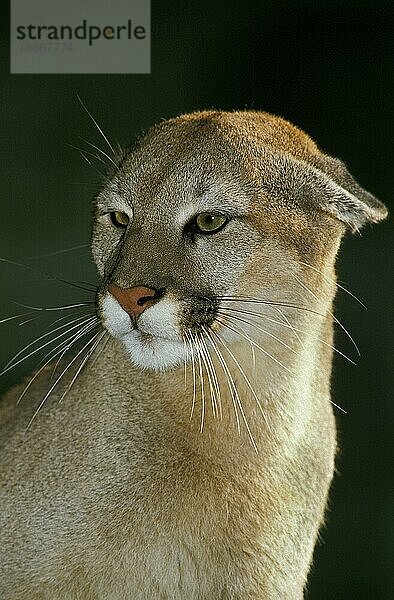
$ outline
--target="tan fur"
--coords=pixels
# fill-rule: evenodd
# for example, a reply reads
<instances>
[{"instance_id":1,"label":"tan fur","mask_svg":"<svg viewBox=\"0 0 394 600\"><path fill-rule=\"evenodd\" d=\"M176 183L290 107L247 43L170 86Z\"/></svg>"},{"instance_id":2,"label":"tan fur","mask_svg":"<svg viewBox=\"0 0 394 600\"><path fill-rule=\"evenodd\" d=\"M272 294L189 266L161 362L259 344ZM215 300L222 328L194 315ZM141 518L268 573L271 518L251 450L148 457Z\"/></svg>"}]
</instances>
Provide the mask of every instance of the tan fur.
<instances>
[{"instance_id":1,"label":"tan fur","mask_svg":"<svg viewBox=\"0 0 394 600\"><path fill-rule=\"evenodd\" d=\"M183 365L162 371L140 369L132 364L120 340L111 338L89 362L63 400L59 401L72 376L59 384L25 434L24 429L50 384L51 368L43 371L17 409L14 404L24 386L12 389L3 401L2 426L1 558L0 597L4 600L44 599L268 599L302 599L318 529L321 524L334 467L335 425L330 403L332 320L330 312L335 291L334 259L346 227L353 229L386 216L384 206L354 183L343 164L323 154L308 136L282 119L258 112L225 113L208 111L179 117L155 126L124 159L109 177L97 204L105 207L118 198L133 209L133 221L121 242L102 217L97 217L92 249L103 281L98 297L98 310L101 315L109 281L125 288L137 285L167 288L169 297L186 311L188 294L207 291L279 302L292 328L274 325L282 319L276 305L233 304L240 311L248 307L265 314L260 323L271 335L254 328L254 339L267 353L253 347L243 338L229 335L225 343L239 362L261 402L264 418L240 370L227 351L227 361L238 390L257 449L256 453L243 420L238 433L227 376L212 352L221 391L222 419L216 418L209 404L207 373L203 380L207 403L201 432L202 390L198 381L195 408L190 419L193 391L192 365L189 361L185 386ZM175 236L175 222L190 201L198 202L208 187L217 208L225 201L244 213L229 223L227 232L188 246ZM187 329L187 315L183 311L178 328ZM216 322L211 327L219 333L224 329Z\"/></svg>"}]
</instances>

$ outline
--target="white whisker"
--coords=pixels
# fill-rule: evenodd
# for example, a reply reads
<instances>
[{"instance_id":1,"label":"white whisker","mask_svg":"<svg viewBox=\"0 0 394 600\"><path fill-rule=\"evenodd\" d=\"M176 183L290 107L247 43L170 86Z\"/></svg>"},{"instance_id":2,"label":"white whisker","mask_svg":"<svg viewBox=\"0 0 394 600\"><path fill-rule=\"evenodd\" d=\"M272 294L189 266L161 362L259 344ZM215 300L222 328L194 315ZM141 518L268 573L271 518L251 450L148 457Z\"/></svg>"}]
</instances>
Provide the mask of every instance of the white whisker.
<instances>
[{"instance_id":1,"label":"white whisker","mask_svg":"<svg viewBox=\"0 0 394 600\"><path fill-rule=\"evenodd\" d=\"M70 309L86 306L90 304L94 304L94 302L87 302L61 306L55 307L39 307L23 304L14 300L10 300L10 302L18 306L29 309L33 311L48 312L63 310L72 310Z\"/></svg>"},{"instance_id":2,"label":"white whisker","mask_svg":"<svg viewBox=\"0 0 394 600\"><path fill-rule=\"evenodd\" d=\"M107 167L108 167L108 165L106 161L101 157L94 153L86 149L80 148L72 144L68 143L67 145L72 148L78 151L82 156L86 155L86 157L90 156L94 158L103 164ZM89 165L93 166L91 162L89 160Z\"/></svg>"},{"instance_id":3,"label":"white whisker","mask_svg":"<svg viewBox=\"0 0 394 600\"><path fill-rule=\"evenodd\" d=\"M89 145L94 148L109 160L115 168L116 170L120 170L118 166L112 158L105 152L97 146L94 144L85 139L80 136L79 136L81 140Z\"/></svg>"},{"instance_id":4,"label":"white whisker","mask_svg":"<svg viewBox=\"0 0 394 600\"><path fill-rule=\"evenodd\" d=\"M82 370L85 365L103 338L106 332L105 331L97 333L89 343L94 340L98 337L98 338L87 352L81 363L78 368L70 383L67 387L65 391L60 398L59 403L63 400L72 387Z\"/></svg>"},{"instance_id":5,"label":"white whisker","mask_svg":"<svg viewBox=\"0 0 394 600\"><path fill-rule=\"evenodd\" d=\"M286 366L282 363L275 357L267 351L245 334L238 331L223 321L217 318L217 321L227 328L231 330L238 335L243 337L254 346L270 358L277 364L294 376L294 373Z\"/></svg>"},{"instance_id":6,"label":"white whisker","mask_svg":"<svg viewBox=\"0 0 394 600\"><path fill-rule=\"evenodd\" d=\"M242 317L237 317L237 320L243 322L248 325L252 325L253 327L277 341L293 353L298 354L296 351L285 342L273 334L262 328L256 324L241 318ZM226 307L222 307L222 309L218 310L218 314L221 314L220 313L228 318L229 318L227 314L221 313L221 310L226 310Z\"/></svg>"},{"instance_id":7,"label":"white whisker","mask_svg":"<svg viewBox=\"0 0 394 600\"><path fill-rule=\"evenodd\" d=\"M212 344L212 346L218 358L227 379L227 382L231 397L236 418L237 430L240 436L240 421L238 411L237 404L240 404L240 401L237 389L231 374L224 357L220 350L217 346L209 330L206 329L206 333L208 336ZM215 335L213 331L211 333Z\"/></svg>"},{"instance_id":8,"label":"white whisker","mask_svg":"<svg viewBox=\"0 0 394 600\"><path fill-rule=\"evenodd\" d=\"M222 344L225 348L235 363L237 367L242 375L256 402L259 408L265 422L269 431L271 432L271 428L266 415L259 399L245 372L241 366L239 362L233 353L221 337L220 339Z\"/></svg>"},{"instance_id":9,"label":"white whisker","mask_svg":"<svg viewBox=\"0 0 394 600\"><path fill-rule=\"evenodd\" d=\"M79 249L88 247L90 245L86 244L82 244L65 249L48 253L46 254L36 255L28 257L29 260L33 260L45 258L55 256L66 253L74 251Z\"/></svg>"},{"instance_id":10,"label":"white whisker","mask_svg":"<svg viewBox=\"0 0 394 600\"><path fill-rule=\"evenodd\" d=\"M108 343L111 338L110 334L108 332L104 331L104 333L106 336L106 338L99 351L94 357L91 363L91 368L95 364L97 360L106 347Z\"/></svg>"},{"instance_id":11,"label":"white whisker","mask_svg":"<svg viewBox=\"0 0 394 600\"><path fill-rule=\"evenodd\" d=\"M96 328L98 322L93 322L84 326L80 329L70 338L66 341L63 349L61 354L58 359L53 369L51 380L55 375L56 371L63 357L68 351L75 344L86 335Z\"/></svg>"},{"instance_id":12,"label":"white whisker","mask_svg":"<svg viewBox=\"0 0 394 600\"><path fill-rule=\"evenodd\" d=\"M9 317L4 318L0 320L0 324L21 318L26 316L30 316L32 313L33 312L29 312L27 313L23 313L18 315L14 315Z\"/></svg>"},{"instance_id":13,"label":"white whisker","mask_svg":"<svg viewBox=\"0 0 394 600\"><path fill-rule=\"evenodd\" d=\"M197 334L196 339L198 340L199 348L200 353L202 360L207 376L210 393L211 405L213 417L215 418L217 414L216 400L213 387L211 375L206 358L205 353L205 348L203 343L203 339L202 335Z\"/></svg>"},{"instance_id":14,"label":"white whisker","mask_svg":"<svg viewBox=\"0 0 394 600\"><path fill-rule=\"evenodd\" d=\"M247 311L240 309L236 309L228 307L224 307L227 311L231 311L236 313L236 315L232 315L230 316L236 319L236 316L239 313L256 317L262 318L270 322L281 326L286 328L290 328L292 331L297 332L304 334L308 334L304 330L297 328L290 324L288 326L287 324L267 316L261 313L256 313L251 311ZM311 338L332 349L336 353L344 358L353 365L357 364L351 359L337 348L319 337L314 336ZM305 346L303 345L303 346L305 350Z\"/></svg>"},{"instance_id":15,"label":"white whisker","mask_svg":"<svg viewBox=\"0 0 394 600\"><path fill-rule=\"evenodd\" d=\"M66 340L59 343L56 347L51 349L42 359L40 362L40 364L44 361L43 365L37 370L31 378L26 386L20 395L17 401L17 405L18 405L34 381L40 374L51 362L55 357L63 352L63 348L65 344L67 344L72 336ZM53 372L51 377L52 379Z\"/></svg>"},{"instance_id":16,"label":"white whisker","mask_svg":"<svg viewBox=\"0 0 394 600\"><path fill-rule=\"evenodd\" d=\"M330 399L330 403L335 407L345 414L347 414L347 411L344 409L339 405L335 403L331 400Z\"/></svg>"},{"instance_id":17,"label":"white whisker","mask_svg":"<svg viewBox=\"0 0 394 600\"><path fill-rule=\"evenodd\" d=\"M231 302L241 302L246 303L261 304L275 307L277 306L285 308L289 308L298 310L317 315L321 317L326 318L327 315L306 307L293 304L285 302L279 302L264 300L260 298L246 297L239 296L235 297L225 296L218 296L218 300L221 300Z\"/></svg>"},{"instance_id":18,"label":"white whisker","mask_svg":"<svg viewBox=\"0 0 394 600\"><path fill-rule=\"evenodd\" d=\"M184 348L184 361L183 359L184 367L184 389L186 392L187 388L187 353L186 340L184 336L183 335L182 340Z\"/></svg>"},{"instance_id":19,"label":"white whisker","mask_svg":"<svg viewBox=\"0 0 394 600\"><path fill-rule=\"evenodd\" d=\"M203 336L201 336L201 342L205 349L206 357L211 371L212 379L215 391L216 399L216 404L219 411L220 420L222 420L222 414L221 397L220 388L216 372L215 366L209 351L209 348ZM206 333L208 331L206 327L202 326L203 331Z\"/></svg>"},{"instance_id":20,"label":"white whisker","mask_svg":"<svg viewBox=\"0 0 394 600\"><path fill-rule=\"evenodd\" d=\"M70 362L67 366L62 372L44 396L34 413L27 426L25 432L26 434L29 429L35 418L48 398L56 387L65 374L77 359L85 350L97 336L99 334L95 334L83 347Z\"/></svg>"},{"instance_id":21,"label":"white whisker","mask_svg":"<svg viewBox=\"0 0 394 600\"><path fill-rule=\"evenodd\" d=\"M201 414L201 418L200 431L202 434L203 430L205 415L205 399L204 382L201 357L200 349L198 345L196 345L197 354L199 370L200 379L201 387L201 401L202 405Z\"/></svg>"},{"instance_id":22,"label":"white whisker","mask_svg":"<svg viewBox=\"0 0 394 600\"><path fill-rule=\"evenodd\" d=\"M254 372L256 368L256 356L255 349L252 343L249 342L252 356L252 360L253 370Z\"/></svg>"},{"instance_id":23,"label":"white whisker","mask_svg":"<svg viewBox=\"0 0 394 600\"><path fill-rule=\"evenodd\" d=\"M328 309L327 310L328 314L332 317L334 321L338 324L348 337L354 346L359 356L361 356L361 354L357 345L351 335L335 315ZM306 286L294 273L293 276L298 283L314 298L315 298L317 302L321 302L321 301L312 290L310 290L308 286Z\"/></svg>"},{"instance_id":24,"label":"white whisker","mask_svg":"<svg viewBox=\"0 0 394 600\"><path fill-rule=\"evenodd\" d=\"M192 420L194 412L196 400L196 372L195 361L193 345L193 341L192 334L189 335L189 333L185 332L186 337L188 341L190 348L191 355L192 361L193 385L193 394L191 412L190 417L190 421Z\"/></svg>"},{"instance_id":25,"label":"white whisker","mask_svg":"<svg viewBox=\"0 0 394 600\"><path fill-rule=\"evenodd\" d=\"M39 316L32 317L23 321L19 323L18 324L19 327L21 327L36 320L40 318L41 315L37 315Z\"/></svg>"},{"instance_id":26,"label":"white whisker","mask_svg":"<svg viewBox=\"0 0 394 600\"><path fill-rule=\"evenodd\" d=\"M75 319L74 319L69 323L64 324L48 332L37 338L28 344L22 349L15 354L8 362L4 367L0 373L0 375L5 373L31 356L40 350L64 336L74 329L80 326L79 320L80 321L85 318L87 323L90 320L96 319L96 317L87 317L84 315ZM14 362L23 352L41 340L64 328L69 326L71 324L77 322L77 325L55 337L20 359L18 362Z\"/></svg>"},{"instance_id":27,"label":"white whisker","mask_svg":"<svg viewBox=\"0 0 394 600\"><path fill-rule=\"evenodd\" d=\"M313 270L320 274L325 280L334 284L340 289L351 296L353 298L364 308L368 308L366 306L358 297L345 287L339 283L334 279L329 277L322 272L322 271L311 265L305 262L301 261L299 261L300 264L304 266L308 267Z\"/></svg>"},{"instance_id":28,"label":"white whisker","mask_svg":"<svg viewBox=\"0 0 394 600\"><path fill-rule=\"evenodd\" d=\"M50 327L67 319L71 316L71 317L78 314L79 310L78 308L70 313L68 313L54 320L49 326ZM85 313L86 316L89 313Z\"/></svg>"},{"instance_id":29,"label":"white whisker","mask_svg":"<svg viewBox=\"0 0 394 600\"><path fill-rule=\"evenodd\" d=\"M77 95L77 97L80 103L92 121L93 122L111 150L113 155L115 156L115 152L113 147L106 136L103 131L100 127L97 122L89 111L79 95Z\"/></svg>"},{"instance_id":30,"label":"white whisker","mask_svg":"<svg viewBox=\"0 0 394 600\"><path fill-rule=\"evenodd\" d=\"M294 334L295 337L303 349L305 352L306 350L305 346L301 338L298 334L296 330L288 318L285 314L279 307L275 307L276 310L282 318L283 318Z\"/></svg>"},{"instance_id":31,"label":"white whisker","mask_svg":"<svg viewBox=\"0 0 394 600\"><path fill-rule=\"evenodd\" d=\"M238 406L247 431L248 435L256 454L258 454L258 449L251 431L245 412L243 408L239 394L236 389L235 384L232 377L231 378L232 383L236 392L236 397ZM231 352L229 352L228 348L219 335L212 331L212 333L218 340L226 349L233 358L234 358Z\"/></svg>"}]
</instances>

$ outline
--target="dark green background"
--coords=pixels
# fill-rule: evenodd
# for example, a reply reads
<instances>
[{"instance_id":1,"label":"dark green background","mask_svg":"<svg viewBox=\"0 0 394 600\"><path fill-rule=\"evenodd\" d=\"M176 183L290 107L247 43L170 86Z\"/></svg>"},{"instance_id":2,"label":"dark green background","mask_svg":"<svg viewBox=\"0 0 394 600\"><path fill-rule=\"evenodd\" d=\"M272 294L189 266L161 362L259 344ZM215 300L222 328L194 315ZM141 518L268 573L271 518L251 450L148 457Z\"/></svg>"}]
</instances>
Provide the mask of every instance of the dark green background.
<instances>
[{"instance_id":1,"label":"dark green background","mask_svg":"<svg viewBox=\"0 0 394 600\"><path fill-rule=\"evenodd\" d=\"M286 117L310 133L326 151L342 158L362 184L391 207L393 195L393 11L388 2L215 1L152 2L152 75L9 75L8 14L1 15L1 184L0 256L23 262L74 280L94 281L95 275L88 252L80 251L33 260L29 258L89 241L91 202L100 178L68 144L82 145L79 135L104 148L102 141L75 97L78 92L111 139L128 144L137 133L163 118L202 108L240 109L247 108L267 110ZM393 416L392 313L392 225L389 221L345 240L338 265L339 276L368 306L367 312L343 293L337 299L337 314L351 331L363 353L356 367L335 358L333 385L333 399L348 410L348 415L337 413L341 449L326 527L322 530L309 587L310 600L394 598L392 582L393 500L389 466ZM0 263L0 318L19 311L6 298L48 306L87 297L84 292L45 280L43 275ZM25 343L44 330L41 323L19 327L15 324L2 324L0 358L3 363ZM37 363L32 363L0 379L0 387L3 391ZM355 355L345 337L338 335L336 344L344 351Z\"/></svg>"}]
</instances>

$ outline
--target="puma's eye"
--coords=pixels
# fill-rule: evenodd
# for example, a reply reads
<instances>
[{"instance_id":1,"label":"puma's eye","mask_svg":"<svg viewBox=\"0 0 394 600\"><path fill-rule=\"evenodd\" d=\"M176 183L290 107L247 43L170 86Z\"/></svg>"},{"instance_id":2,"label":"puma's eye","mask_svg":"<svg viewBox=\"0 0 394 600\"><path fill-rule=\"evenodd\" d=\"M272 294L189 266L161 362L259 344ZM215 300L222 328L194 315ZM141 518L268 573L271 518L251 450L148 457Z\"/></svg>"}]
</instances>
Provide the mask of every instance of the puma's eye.
<instances>
[{"instance_id":1,"label":"puma's eye","mask_svg":"<svg viewBox=\"0 0 394 600\"><path fill-rule=\"evenodd\" d=\"M123 212L119 211L112 211L114 212L110 212L110 217L113 224L115 226L119 228L126 228L129 222L129 218L127 214Z\"/></svg>"},{"instance_id":2,"label":"puma's eye","mask_svg":"<svg viewBox=\"0 0 394 600\"><path fill-rule=\"evenodd\" d=\"M195 219L195 224L196 228L199 232L206 233L216 233L226 225L228 221L228 218L222 215L218 215L207 213L200 213Z\"/></svg>"}]
</instances>

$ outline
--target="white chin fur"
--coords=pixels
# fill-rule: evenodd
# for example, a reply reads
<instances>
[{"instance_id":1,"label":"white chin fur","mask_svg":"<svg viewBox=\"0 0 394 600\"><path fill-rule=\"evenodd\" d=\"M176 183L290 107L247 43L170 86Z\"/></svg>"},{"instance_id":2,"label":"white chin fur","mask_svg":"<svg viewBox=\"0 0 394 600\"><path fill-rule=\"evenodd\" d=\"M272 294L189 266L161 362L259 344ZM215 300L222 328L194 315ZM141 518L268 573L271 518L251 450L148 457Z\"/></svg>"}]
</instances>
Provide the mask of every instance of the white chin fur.
<instances>
[{"instance_id":1,"label":"white chin fur","mask_svg":"<svg viewBox=\"0 0 394 600\"><path fill-rule=\"evenodd\" d=\"M163 338L146 336L138 331L134 330L121 339L133 363L140 368L145 368L160 371L172 368L184 362L186 356L183 343L178 341L168 340Z\"/></svg>"},{"instance_id":2,"label":"white chin fur","mask_svg":"<svg viewBox=\"0 0 394 600\"><path fill-rule=\"evenodd\" d=\"M123 343L133 363L140 368L151 369L159 371L171 368L183 363L187 354L178 327L178 308L175 302L167 299L163 299L155 305L147 309L140 317L138 321L138 330L134 330L129 316L111 294L107 293L102 304L103 323L109 333Z\"/></svg>"}]
</instances>

